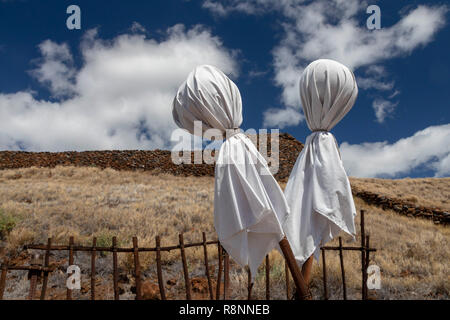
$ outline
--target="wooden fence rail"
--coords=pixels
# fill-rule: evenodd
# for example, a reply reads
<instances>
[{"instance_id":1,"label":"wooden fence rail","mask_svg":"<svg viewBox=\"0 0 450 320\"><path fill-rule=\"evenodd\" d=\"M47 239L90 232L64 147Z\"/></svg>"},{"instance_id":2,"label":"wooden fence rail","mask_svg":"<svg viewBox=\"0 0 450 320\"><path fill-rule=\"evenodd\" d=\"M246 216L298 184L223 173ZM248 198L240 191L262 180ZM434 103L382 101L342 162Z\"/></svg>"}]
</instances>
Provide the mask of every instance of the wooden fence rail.
<instances>
[{"instance_id":1,"label":"wooden fence rail","mask_svg":"<svg viewBox=\"0 0 450 320\"><path fill-rule=\"evenodd\" d=\"M188 300L192 299L191 286L186 249L194 247L202 247L205 270L205 275L208 285L208 294L210 299L229 299L230 273L230 257L217 240L207 241L205 232L202 232L202 242L192 243L185 243L183 234L179 234L179 245L161 247L161 239L158 235L155 240L155 247L139 247L137 238L133 237L133 248L118 248L117 243L117 237L112 237L112 247L97 247L97 239L93 237L92 246L85 246L75 245L74 238L70 237L68 245L53 245L53 240L49 238L47 244L33 244L23 247L27 249L40 250L45 251L43 266L37 257L33 257L29 265L11 265L7 258L1 265L0 284L0 300L3 299L8 272L20 270L29 272L30 286L28 299L35 299L38 278L42 277L40 299L45 301L49 275L58 268L50 266L50 255L52 251L67 251L69 265L74 265L74 252L86 252L90 253L91 268L90 273L90 280L91 286L90 295L91 301L96 299L95 285L96 281L96 260L98 252L112 252L113 268L113 281L114 299L119 301L119 286L118 253L132 253L134 260L134 268L133 272L136 286L136 300L142 299L141 290L142 279L140 261L140 252L155 252L158 284L161 301L167 299L163 274L161 253L179 249L183 270L186 298ZM338 251L339 255L343 293L343 299L347 300L347 287L345 275L344 256L344 251L361 251L361 272L362 280L361 299L368 299L367 283L367 270L370 259L370 253L377 250L369 247L369 236L365 233L364 218L365 212L361 209L361 245L355 247L342 245L342 238L339 236L339 246L321 246L324 300L329 299L329 291L327 285L326 251ZM218 255L218 263L215 295L212 281L212 277L209 266L208 249L212 245L217 245ZM271 268L269 256L265 260L265 299L271 300L271 287L270 274ZM291 299L289 270L285 261L286 299ZM251 301L253 287L251 271L247 268L248 278L247 289L248 293L247 298ZM67 287L66 296L67 301L72 299L72 290ZM221 290L222 278L224 288Z\"/></svg>"}]
</instances>

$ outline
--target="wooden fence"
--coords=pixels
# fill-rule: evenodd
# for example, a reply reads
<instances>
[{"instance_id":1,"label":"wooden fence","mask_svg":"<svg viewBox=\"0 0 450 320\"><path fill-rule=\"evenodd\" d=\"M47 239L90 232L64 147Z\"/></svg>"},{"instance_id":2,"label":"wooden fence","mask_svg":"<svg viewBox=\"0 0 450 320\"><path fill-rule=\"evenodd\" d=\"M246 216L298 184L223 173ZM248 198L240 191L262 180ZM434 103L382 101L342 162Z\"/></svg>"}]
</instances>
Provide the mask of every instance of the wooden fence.
<instances>
[{"instance_id":1,"label":"wooden fence","mask_svg":"<svg viewBox=\"0 0 450 320\"><path fill-rule=\"evenodd\" d=\"M38 278L42 279L40 299L45 301L49 276L58 268L50 266L50 255L52 251L68 251L68 265L74 265L74 252L86 252L90 253L91 270L90 275L91 280L90 295L92 301L96 299L95 285L96 281L96 258L98 252L112 252L113 268L113 283L114 299L119 301L119 278L118 253L132 253L134 260L134 274L136 289L136 300L142 299L141 292L142 278L141 280L140 252L156 252L156 265L160 299L165 301L167 298L162 267L161 252L168 252L174 250L179 250L183 269L186 299L192 300L191 284L186 254L186 249L193 247L203 247L203 253L205 272L208 285L208 295L211 300L229 299L230 271L230 263L229 256L217 240L207 241L206 234L202 232L203 240L197 243L184 243L183 234L179 234L179 244L161 248L161 240L158 235L155 240L155 247L146 248L138 246L138 239L133 237L133 248L121 248L117 246L117 237L112 237L112 247L98 247L96 237L92 242L92 246L80 246L74 244L74 238L70 237L68 245L53 245L51 237L46 244L33 244L25 246L25 249L41 250L45 252L43 260L33 256L29 265L10 265L8 260L3 261L1 266L0 285L0 300L3 299L8 272L17 270L28 271L28 276L30 283L28 299L32 300L36 295ZM342 237L339 237L339 246L327 246L321 247L324 300L329 298L327 282L326 251L339 251L343 293L343 299L347 300L347 286L345 278L344 251L361 251L361 268L362 280L361 299L368 299L367 280L367 270L370 259L370 253L377 250L369 247L369 235L365 235L364 216L365 211L361 210L361 246L342 246ZM216 287L213 286L213 276L209 269L208 246L217 246L218 254L218 265ZM265 279L266 299L270 300L271 296L270 285L270 263L269 256L265 258ZM285 261L286 299L292 299L289 271ZM248 269L247 298L252 300L252 288L250 271ZM66 300L72 300L72 290L67 287ZM221 290L222 277L224 288Z\"/></svg>"}]
</instances>

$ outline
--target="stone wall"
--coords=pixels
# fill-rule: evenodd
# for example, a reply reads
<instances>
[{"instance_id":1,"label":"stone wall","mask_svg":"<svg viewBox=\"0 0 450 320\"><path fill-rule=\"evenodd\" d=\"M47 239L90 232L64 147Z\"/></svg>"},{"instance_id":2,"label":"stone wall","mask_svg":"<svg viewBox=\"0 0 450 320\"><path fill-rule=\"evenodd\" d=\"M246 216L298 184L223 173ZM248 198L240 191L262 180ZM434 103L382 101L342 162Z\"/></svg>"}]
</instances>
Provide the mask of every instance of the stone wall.
<instances>
[{"instance_id":1,"label":"stone wall","mask_svg":"<svg viewBox=\"0 0 450 320\"><path fill-rule=\"evenodd\" d=\"M417 217L429 219L433 220L436 224L448 224L450 221L450 214L441 210L438 208L433 208L421 206L416 205L397 198L389 198L385 196L370 192L366 191L357 190L353 189L353 195L362 199L368 204L373 205L380 207L384 210L389 209L404 215L412 217Z\"/></svg>"},{"instance_id":2,"label":"stone wall","mask_svg":"<svg viewBox=\"0 0 450 320\"><path fill-rule=\"evenodd\" d=\"M149 151L137 150L126 150L122 151L97 151L75 152L60 152L56 153L42 152L0 151L0 169L9 169L29 167L54 167L58 165L69 166L92 166L102 168L112 168L118 170L145 170L183 176L214 176L214 165L204 163L200 164L186 164L176 165L172 162L170 150L153 150ZM447 224L450 220L449 213L436 208L429 208L409 203L399 199L395 199L369 192L354 189L353 194L369 204L392 210L405 215L430 219L438 223ZM304 145L288 134L282 132L279 136L279 169L274 177L281 182L286 182L301 150ZM270 135L268 135L268 154L267 161L271 160L271 154ZM259 145L255 136L249 136L257 146ZM191 154L192 163L195 155Z\"/></svg>"},{"instance_id":3,"label":"stone wall","mask_svg":"<svg viewBox=\"0 0 450 320\"><path fill-rule=\"evenodd\" d=\"M182 164L178 165L174 164L169 150L116 150L112 151L58 152L33 152L11 151L0 151L0 170L33 167L45 167L52 168L59 165L66 166L92 166L100 168L112 168L116 170L141 170L158 172L184 176L214 176L214 165L205 163L199 164ZM304 145L288 134L283 133L279 135L279 169L275 176L278 181L287 181L290 173L300 152ZM267 135L268 146L267 147L268 157L265 158L270 162L271 156L270 135ZM256 136L248 136L258 145ZM192 152L191 157L191 163L194 163L194 155Z\"/></svg>"}]
</instances>

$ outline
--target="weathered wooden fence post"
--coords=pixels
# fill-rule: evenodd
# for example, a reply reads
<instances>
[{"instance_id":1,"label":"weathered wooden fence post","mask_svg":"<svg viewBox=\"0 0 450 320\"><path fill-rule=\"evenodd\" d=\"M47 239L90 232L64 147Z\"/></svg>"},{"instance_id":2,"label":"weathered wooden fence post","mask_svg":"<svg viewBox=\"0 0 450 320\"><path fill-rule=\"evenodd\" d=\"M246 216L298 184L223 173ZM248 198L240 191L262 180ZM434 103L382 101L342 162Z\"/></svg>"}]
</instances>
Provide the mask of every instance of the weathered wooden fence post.
<instances>
[{"instance_id":1,"label":"weathered wooden fence post","mask_svg":"<svg viewBox=\"0 0 450 320\"><path fill-rule=\"evenodd\" d=\"M285 269L285 279L286 295L288 301L290 298L290 284L289 271L288 266L286 260L284 261Z\"/></svg>"},{"instance_id":2,"label":"weathered wooden fence post","mask_svg":"<svg viewBox=\"0 0 450 320\"><path fill-rule=\"evenodd\" d=\"M191 287L187 262L186 258L183 234L179 234L179 240L180 250L183 267L184 276L185 280L186 298L187 300L191 300Z\"/></svg>"},{"instance_id":3,"label":"weathered wooden fence post","mask_svg":"<svg viewBox=\"0 0 450 320\"><path fill-rule=\"evenodd\" d=\"M133 252L134 256L135 274L136 295L136 300L141 300L141 294L142 296L141 287L141 282L140 267L139 252L138 245L138 241L137 237L133 237Z\"/></svg>"},{"instance_id":4,"label":"weathered wooden fence post","mask_svg":"<svg viewBox=\"0 0 450 320\"><path fill-rule=\"evenodd\" d=\"M74 262L73 255L74 237L72 235L69 239L69 261L68 265L70 266L73 265ZM72 300L72 290L68 288L67 287L66 299L68 300ZM69 278L71 275L68 274L67 277Z\"/></svg>"},{"instance_id":5,"label":"weathered wooden fence post","mask_svg":"<svg viewBox=\"0 0 450 320\"><path fill-rule=\"evenodd\" d=\"M322 258L323 276L324 296L324 300L328 300L328 296L327 281L326 263L326 250L323 248L321 248L322 254Z\"/></svg>"},{"instance_id":6,"label":"weathered wooden fence post","mask_svg":"<svg viewBox=\"0 0 450 320\"><path fill-rule=\"evenodd\" d=\"M91 300L95 300L95 288L96 282L95 284L96 266L96 246L97 240L94 236L92 244L91 259Z\"/></svg>"},{"instance_id":7,"label":"weathered wooden fence post","mask_svg":"<svg viewBox=\"0 0 450 320\"><path fill-rule=\"evenodd\" d=\"M365 280L365 284L364 299L367 300L368 298L368 294L367 281L368 277L367 270L369 266L370 258L369 254L370 254L369 234L368 236L367 234L365 244L366 245L365 250L366 255L365 258L365 266L364 270Z\"/></svg>"},{"instance_id":8,"label":"weathered wooden fence post","mask_svg":"<svg viewBox=\"0 0 450 320\"><path fill-rule=\"evenodd\" d=\"M41 290L40 300L45 300L46 291L48 283L49 272L48 271L44 271L44 275L43 282ZM52 242L52 238L48 238L46 252L45 251L44 266L46 268L50 267L49 266L50 251Z\"/></svg>"},{"instance_id":9,"label":"weathered wooden fence post","mask_svg":"<svg viewBox=\"0 0 450 320\"><path fill-rule=\"evenodd\" d=\"M265 262L265 271L266 289L266 300L270 300L270 266L269 255L266 255Z\"/></svg>"},{"instance_id":10,"label":"weathered wooden fence post","mask_svg":"<svg viewBox=\"0 0 450 320\"><path fill-rule=\"evenodd\" d=\"M248 300L251 300L252 290L253 286L252 279L252 275L250 270L247 266L248 280L247 286L248 294Z\"/></svg>"},{"instance_id":11,"label":"weathered wooden fence post","mask_svg":"<svg viewBox=\"0 0 450 320\"><path fill-rule=\"evenodd\" d=\"M0 300L3 300L4 290L5 292L6 281L8 269L9 260L7 258L3 261L2 265L0 279Z\"/></svg>"},{"instance_id":12,"label":"weathered wooden fence post","mask_svg":"<svg viewBox=\"0 0 450 320\"><path fill-rule=\"evenodd\" d=\"M214 298L212 283L210 274L209 270L208 255L207 248L206 233L204 232L202 233L203 247L204 254L205 270L205 274L207 278L208 284L208 288L210 296L210 299L213 300Z\"/></svg>"},{"instance_id":13,"label":"weathered wooden fence post","mask_svg":"<svg viewBox=\"0 0 450 320\"><path fill-rule=\"evenodd\" d=\"M160 240L160 236L156 236L156 256L157 268L157 272L158 282L161 299L162 300L166 300L166 297L163 277L162 272L161 259Z\"/></svg>"},{"instance_id":14,"label":"weathered wooden fence post","mask_svg":"<svg viewBox=\"0 0 450 320\"><path fill-rule=\"evenodd\" d=\"M224 296L223 294L224 300L227 300L228 299L229 287L230 277L229 279L230 265L229 256L227 252L222 247L222 251L224 255Z\"/></svg>"},{"instance_id":15,"label":"weathered wooden fence post","mask_svg":"<svg viewBox=\"0 0 450 320\"><path fill-rule=\"evenodd\" d=\"M40 255L38 254L34 254L31 263L31 268L29 271L28 276L30 280L30 286L28 300L33 300L35 296L38 278L41 272L37 269L32 269L38 267L41 265L40 259Z\"/></svg>"},{"instance_id":16,"label":"weathered wooden fence post","mask_svg":"<svg viewBox=\"0 0 450 320\"><path fill-rule=\"evenodd\" d=\"M222 273L222 248L220 242L218 244L218 270L216 286L216 300L220 300L221 281Z\"/></svg>"},{"instance_id":17,"label":"weathered wooden fence post","mask_svg":"<svg viewBox=\"0 0 450 320\"><path fill-rule=\"evenodd\" d=\"M342 239L343 238L339 237L339 251L341 270L342 277L343 291L343 296L344 300L347 300L346 284L345 273L344 265L343 252Z\"/></svg>"},{"instance_id":18,"label":"weathered wooden fence post","mask_svg":"<svg viewBox=\"0 0 450 320\"><path fill-rule=\"evenodd\" d=\"M119 300L119 296L118 279L118 268L117 249L117 238L114 236L112 239L112 249L111 247L113 254L113 280L114 294L114 298L115 300Z\"/></svg>"},{"instance_id":19,"label":"weathered wooden fence post","mask_svg":"<svg viewBox=\"0 0 450 320\"><path fill-rule=\"evenodd\" d=\"M364 247L365 249L365 212L364 210L360 210L360 221L361 241L361 263L362 287L361 291L362 299L365 300L366 296L366 271L365 252Z\"/></svg>"}]
</instances>

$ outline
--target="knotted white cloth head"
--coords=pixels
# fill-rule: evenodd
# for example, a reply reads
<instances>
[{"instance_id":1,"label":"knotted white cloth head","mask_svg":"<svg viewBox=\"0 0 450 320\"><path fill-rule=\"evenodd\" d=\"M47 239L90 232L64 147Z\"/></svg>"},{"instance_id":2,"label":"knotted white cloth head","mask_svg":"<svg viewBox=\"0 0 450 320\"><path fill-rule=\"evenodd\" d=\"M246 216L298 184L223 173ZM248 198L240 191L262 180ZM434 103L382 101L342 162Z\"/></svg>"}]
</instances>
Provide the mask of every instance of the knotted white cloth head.
<instances>
[{"instance_id":1,"label":"knotted white cloth head","mask_svg":"<svg viewBox=\"0 0 450 320\"><path fill-rule=\"evenodd\" d=\"M225 74L215 67L207 65L203 65L195 68L189 75L187 79L181 86L178 91L173 103L173 118L176 124L181 128L185 129L192 134L194 134L194 122L199 121L202 123L203 133L210 129L219 129L223 134L227 130L239 128L242 122L242 102L239 90L235 84Z\"/></svg>"},{"instance_id":2,"label":"knotted white cloth head","mask_svg":"<svg viewBox=\"0 0 450 320\"><path fill-rule=\"evenodd\" d=\"M187 79L180 87L173 102L173 118L177 125L194 134L194 121L202 121L203 132L210 128L219 129L223 133L228 130L234 130L220 148L215 168L214 221L219 240L224 248L231 257L242 266L248 265L254 278L257 274L258 267L268 252L277 247L278 243L284 236L282 225L288 215L289 211L283 192L270 172L266 162L249 138L236 130L242 123L242 102L238 88L225 74L215 67L207 65L202 65L194 69L189 75Z\"/></svg>"},{"instance_id":3,"label":"knotted white cloth head","mask_svg":"<svg viewBox=\"0 0 450 320\"><path fill-rule=\"evenodd\" d=\"M321 59L311 63L304 71L300 79L300 96L307 123L313 133L307 137L304 147L299 156L290 175L285 191L285 195L291 210L291 214L284 225L284 229L298 263L302 264L313 254L318 258L320 247L333 238L342 230L351 235L355 235L354 219L356 211L349 181L343 166L335 138L329 131L348 113L355 103L358 93L358 89L354 75L347 67L335 61L326 59Z\"/></svg>"},{"instance_id":4,"label":"knotted white cloth head","mask_svg":"<svg viewBox=\"0 0 450 320\"><path fill-rule=\"evenodd\" d=\"M335 61L326 59L321 59L313 62L305 69L300 79L300 96L307 123L311 131L329 131L350 111L354 104L358 94L358 90L354 75L347 67Z\"/></svg>"}]
</instances>

